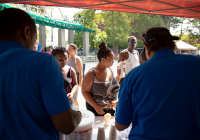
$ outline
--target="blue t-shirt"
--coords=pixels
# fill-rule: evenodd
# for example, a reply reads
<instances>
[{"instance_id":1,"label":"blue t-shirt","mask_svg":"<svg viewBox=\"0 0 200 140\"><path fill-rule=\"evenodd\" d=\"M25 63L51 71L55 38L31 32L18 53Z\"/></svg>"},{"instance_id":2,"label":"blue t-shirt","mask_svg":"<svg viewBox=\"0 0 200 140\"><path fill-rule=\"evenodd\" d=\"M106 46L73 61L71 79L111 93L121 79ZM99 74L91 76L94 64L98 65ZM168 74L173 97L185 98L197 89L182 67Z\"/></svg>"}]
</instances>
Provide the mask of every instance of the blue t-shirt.
<instances>
[{"instance_id":1,"label":"blue t-shirt","mask_svg":"<svg viewBox=\"0 0 200 140\"><path fill-rule=\"evenodd\" d=\"M38 44L37 51L41 51L41 46L42 45Z\"/></svg>"},{"instance_id":2,"label":"blue t-shirt","mask_svg":"<svg viewBox=\"0 0 200 140\"><path fill-rule=\"evenodd\" d=\"M140 140L165 139L166 140L200 140L200 70L200 58L189 55L183 55L175 54L172 50L168 49L163 49L156 52L151 59L147 61L139 66L133 69L126 77L123 82L119 92L119 101L116 110L116 122L122 125L129 125L131 122L133 127L129 135L129 139L131 140L135 139Z\"/></svg>"},{"instance_id":3,"label":"blue t-shirt","mask_svg":"<svg viewBox=\"0 0 200 140\"><path fill-rule=\"evenodd\" d=\"M50 55L45 53L41 53L26 49L25 47L18 43L9 41L2 41L0 44L0 139L3 140L59 140L59 134L55 128L49 115L53 115L61 113L69 109L70 108L69 101L64 90L63 85L64 82L62 74L57 62L54 57Z\"/></svg>"}]
</instances>

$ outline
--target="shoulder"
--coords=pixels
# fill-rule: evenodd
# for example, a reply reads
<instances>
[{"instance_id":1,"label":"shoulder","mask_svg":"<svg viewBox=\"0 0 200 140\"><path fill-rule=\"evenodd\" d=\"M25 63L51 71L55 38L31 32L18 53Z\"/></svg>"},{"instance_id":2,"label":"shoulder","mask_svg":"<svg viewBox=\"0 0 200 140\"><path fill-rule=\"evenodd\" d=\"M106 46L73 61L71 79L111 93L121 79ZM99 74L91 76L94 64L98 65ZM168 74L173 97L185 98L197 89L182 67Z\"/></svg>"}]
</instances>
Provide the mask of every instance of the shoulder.
<instances>
[{"instance_id":1,"label":"shoulder","mask_svg":"<svg viewBox=\"0 0 200 140\"><path fill-rule=\"evenodd\" d=\"M187 63L187 62L191 64L192 63L196 63L200 64L200 57L190 55L176 54L175 56L179 58L179 60L185 62L183 63ZM197 64L196 66L198 66Z\"/></svg>"},{"instance_id":2,"label":"shoulder","mask_svg":"<svg viewBox=\"0 0 200 140\"><path fill-rule=\"evenodd\" d=\"M66 66L62 69L66 72L64 73L67 73L71 67L67 65L65 65Z\"/></svg>"},{"instance_id":3,"label":"shoulder","mask_svg":"<svg viewBox=\"0 0 200 140\"><path fill-rule=\"evenodd\" d=\"M121 52L119 53L123 55L124 54L128 53L126 48L125 50L124 50Z\"/></svg>"},{"instance_id":4,"label":"shoulder","mask_svg":"<svg viewBox=\"0 0 200 140\"><path fill-rule=\"evenodd\" d=\"M38 63L36 64L44 63L42 62L51 61L48 63L53 62L57 62L54 56L51 55L47 53L42 52L38 52L30 50L27 50L26 53L26 57L27 55L26 59L28 59L33 62L34 62L34 61Z\"/></svg>"},{"instance_id":5,"label":"shoulder","mask_svg":"<svg viewBox=\"0 0 200 140\"><path fill-rule=\"evenodd\" d=\"M136 50L134 50L135 53L140 53Z\"/></svg>"},{"instance_id":6,"label":"shoulder","mask_svg":"<svg viewBox=\"0 0 200 140\"><path fill-rule=\"evenodd\" d=\"M76 55L75 58L77 60L81 60L81 58L80 57Z\"/></svg>"},{"instance_id":7,"label":"shoulder","mask_svg":"<svg viewBox=\"0 0 200 140\"><path fill-rule=\"evenodd\" d=\"M82 63L82 61L80 57L78 56L75 57L76 61L76 62L81 63Z\"/></svg>"},{"instance_id":8,"label":"shoulder","mask_svg":"<svg viewBox=\"0 0 200 140\"><path fill-rule=\"evenodd\" d=\"M93 81L90 79L93 79L94 75L94 73L92 69L88 70L88 71L84 77L84 80L87 80L88 82Z\"/></svg>"},{"instance_id":9,"label":"shoulder","mask_svg":"<svg viewBox=\"0 0 200 140\"><path fill-rule=\"evenodd\" d=\"M76 73L76 72L73 67L71 67L71 71L72 73Z\"/></svg>"}]
</instances>

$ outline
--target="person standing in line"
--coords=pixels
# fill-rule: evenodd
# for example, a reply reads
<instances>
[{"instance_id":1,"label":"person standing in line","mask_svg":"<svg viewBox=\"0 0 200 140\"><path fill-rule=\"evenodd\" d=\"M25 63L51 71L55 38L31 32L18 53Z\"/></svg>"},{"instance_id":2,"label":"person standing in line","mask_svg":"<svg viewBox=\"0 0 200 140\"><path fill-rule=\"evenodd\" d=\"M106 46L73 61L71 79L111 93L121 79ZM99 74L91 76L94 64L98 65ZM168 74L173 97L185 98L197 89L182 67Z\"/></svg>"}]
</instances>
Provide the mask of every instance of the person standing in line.
<instances>
[{"instance_id":1,"label":"person standing in line","mask_svg":"<svg viewBox=\"0 0 200 140\"><path fill-rule=\"evenodd\" d=\"M34 45L37 38L37 33L36 26L32 18L23 10L12 8L1 10L0 15L0 19L4 19L0 23L0 139L3 140L59 140L59 131L65 134L69 134L77 127L81 120L81 114L77 111L72 110L70 107L69 101L64 90L63 85L64 80L59 66L54 57L48 54L43 53L39 53L33 50Z\"/></svg>"},{"instance_id":2,"label":"person standing in line","mask_svg":"<svg viewBox=\"0 0 200 140\"><path fill-rule=\"evenodd\" d=\"M51 53L51 55L53 55L56 59L60 67L61 71L63 75L64 81L64 88L67 94L67 96L69 99L70 105L72 109L74 106L74 101L73 97L77 91L78 90L78 86L77 81L76 74L75 70L71 67L67 65L66 66L67 60L69 55L67 50L65 49L67 48L62 47L58 47L54 49L53 49Z\"/></svg>"},{"instance_id":3,"label":"person standing in line","mask_svg":"<svg viewBox=\"0 0 200 140\"><path fill-rule=\"evenodd\" d=\"M130 71L120 88L119 95L119 101L116 110L115 125L118 130L122 131L127 128L132 124L132 128L129 134L129 139L132 140L138 139L153 140L163 139L170 140L200 140L200 80L199 82L200 77L199 73L200 69L200 58L189 55L176 54L174 53L175 47L175 42L172 40L178 40L179 38L171 35L168 29L163 27L156 27L148 30L144 38L144 43L145 51L148 61L147 61L136 68Z\"/></svg>"},{"instance_id":4,"label":"person standing in line","mask_svg":"<svg viewBox=\"0 0 200 140\"><path fill-rule=\"evenodd\" d=\"M80 87L82 87L82 83L83 71L82 61L81 60L79 56L78 58L77 54L76 56L78 48L75 44L71 44L68 46L69 58L67 60L67 65L72 67L76 72L77 80L77 84L78 82L79 87L77 91L74 96L74 106L78 106L79 108L79 105L78 100L77 100Z\"/></svg>"},{"instance_id":5,"label":"person standing in line","mask_svg":"<svg viewBox=\"0 0 200 140\"><path fill-rule=\"evenodd\" d=\"M75 70L71 67L66 65L67 61L69 55L67 50L65 49L67 48L62 47L58 47L52 50L51 55L53 55L56 59L60 67L61 71L63 75L64 81L64 85L63 85L66 92L67 97L69 98L70 106L73 110L74 106L74 101L73 97L75 94L78 88L77 80L76 75L76 74ZM61 133L60 134L60 140L65 140L65 134Z\"/></svg>"},{"instance_id":6,"label":"person standing in line","mask_svg":"<svg viewBox=\"0 0 200 140\"><path fill-rule=\"evenodd\" d=\"M130 36L128 40L128 48L123 51L119 54L118 63L121 63L119 62L124 61L125 65L125 75L126 75L134 68L138 66L139 66L139 55L138 51L135 50L137 43L137 38L134 36ZM118 69L118 75L116 77L117 80L121 82L119 82L120 84L121 85L124 79L125 78L120 78L120 74Z\"/></svg>"},{"instance_id":7,"label":"person standing in line","mask_svg":"<svg viewBox=\"0 0 200 140\"><path fill-rule=\"evenodd\" d=\"M92 111L95 115L96 116L102 116L106 113L110 113L113 117L116 110L112 109L115 108L117 104L118 100L117 98L119 89L119 84L118 82L115 78L111 69L109 68L112 66L114 62L114 55L110 48L108 48L105 42L101 42L99 46L99 50L97 54L97 56L99 60L98 64L88 71L83 80L82 93L86 101L86 109Z\"/></svg>"}]
</instances>

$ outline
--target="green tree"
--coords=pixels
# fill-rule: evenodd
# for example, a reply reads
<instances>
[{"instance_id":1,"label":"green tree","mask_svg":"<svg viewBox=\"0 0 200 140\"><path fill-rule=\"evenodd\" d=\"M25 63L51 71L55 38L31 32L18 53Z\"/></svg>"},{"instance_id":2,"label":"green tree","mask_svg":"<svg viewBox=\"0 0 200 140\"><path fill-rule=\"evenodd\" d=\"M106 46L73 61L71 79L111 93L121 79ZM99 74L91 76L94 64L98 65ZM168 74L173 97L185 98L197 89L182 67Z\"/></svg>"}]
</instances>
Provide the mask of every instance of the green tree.
<instances>
[{"instance_id":1,"label":"green tree","mask_svg":"<svg viewBox=\"0 0 200 140\"><path fill-rule=\"evenodd\" d=\"M163 26L162 21L162 20L161 16L157 15L143 14L134 13L130 13L129 15L132 22L131 25L131 33L137 33L138 35L142 35L143 31L144 31L150 28L155 27Z\"/></svg>"},{"instance_id":2,"label":"green tree","mask_svg":"<svg viewBox=\"0 0 200 140\"><path fill-rule=\"evenodd\" d=\"M118 49L119 45L123 45L123 44L127 43L127 39L130 33L130 21L128 17L128 13L122 12L106 11L102 11L102 12L101 16L103 17L103 21L105 25L105 31L107 34L107 44L113 46L113 50L115 54L118 54Z\"/></svg>"},{"instance_id":3,"label":"green tree","mask_svg":"<svg viewBox=\"0 0 200 140\"><path fill-rule=\"evenodd\" d=\"M86 10L81 11L83 12L79 12L74 15L74 21L78 21L79 23L83 25L87 28L94 30L96 32L91 33L90 31L89 36L89 43L92 47L97 48L100 43L100 42L105 40L107 37L106 33L105 32L100 30L99 28L98 30L97 18L98 20L98 14L95 13L95 10L88 9ZM75 34L74 41L77 46L82 47L83 37L83 36L82 32L78 31L76 31Z\"/></svg>"},{"instance_id":4,"label":"green tree","mask_svg":"<svg viewBox=\"0 0 200 140\"><path fill-rule=\"evenodd\" d=\"M181 23L182 24L185 19L185 18L170 16L161 16L162 20L163 26L169 29L170 29L170 27L174 28L174 29L178 27L178 25L179 27Z\"/></svg>"},{"instance_id":5,"label":"green tree","mask_svg":"<svg viewBox=\"0 0 200 140\"><path fill-rule=\"evenodd\" d=\"M200 19L196 19L190 18L192 19L188 19L188 23L193 26L190 28L188 28L190 27L186 28L186 31L190 32L189 33L189 35L188 35L190 39L190 44L194 45L194 46L198 47L199 50L200 48Z\"/></svg>"}]
</instances>

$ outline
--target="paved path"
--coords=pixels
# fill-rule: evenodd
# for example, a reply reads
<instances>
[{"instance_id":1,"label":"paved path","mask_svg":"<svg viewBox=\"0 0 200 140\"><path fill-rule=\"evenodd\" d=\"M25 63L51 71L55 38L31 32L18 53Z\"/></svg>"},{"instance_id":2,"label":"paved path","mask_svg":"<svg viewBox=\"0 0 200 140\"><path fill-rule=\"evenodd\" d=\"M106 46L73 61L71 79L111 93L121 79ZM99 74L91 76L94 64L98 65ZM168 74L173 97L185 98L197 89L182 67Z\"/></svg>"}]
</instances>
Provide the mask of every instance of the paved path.
<instances>
[{"instance_id":1,"label":"paved path","mask_svg":"<svg viewBox=\"0 0 200 140\"><path fill-rule=\"evenodd\" d=\"M85 102L85 100L82 94L81 90L79 90L78 99L79 105L81 110L82 109L86 109ZM84 63L86 64L85 70L85 74L88 73L86 72L98 63L99 62L88 62ZM113 72L115 77L116 77L117 73L117 60L115 60L112 67L111 68Z\"/></svg>"}]
</instances>

